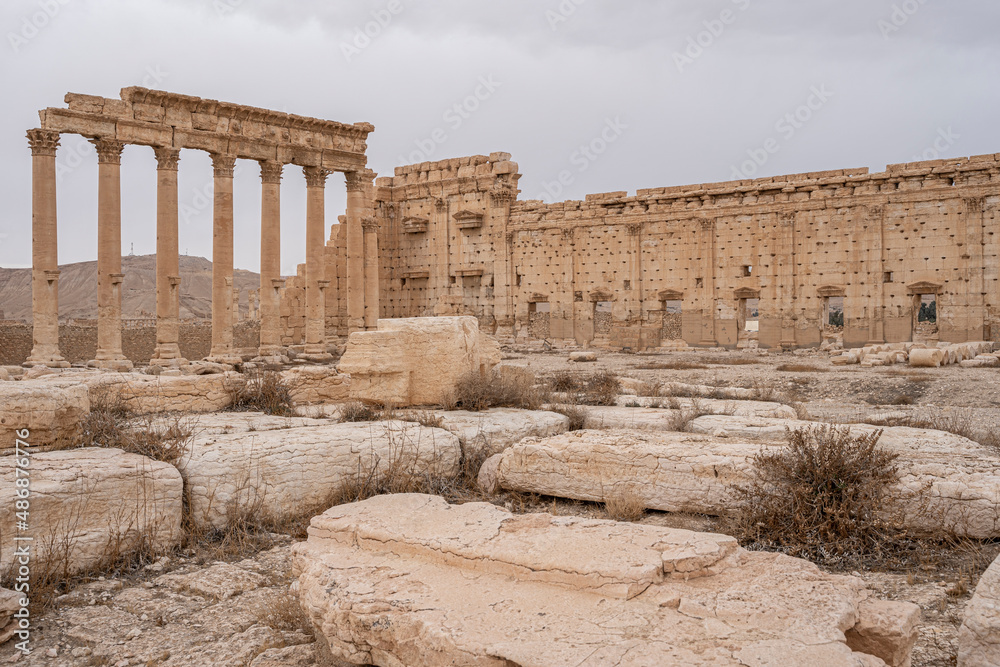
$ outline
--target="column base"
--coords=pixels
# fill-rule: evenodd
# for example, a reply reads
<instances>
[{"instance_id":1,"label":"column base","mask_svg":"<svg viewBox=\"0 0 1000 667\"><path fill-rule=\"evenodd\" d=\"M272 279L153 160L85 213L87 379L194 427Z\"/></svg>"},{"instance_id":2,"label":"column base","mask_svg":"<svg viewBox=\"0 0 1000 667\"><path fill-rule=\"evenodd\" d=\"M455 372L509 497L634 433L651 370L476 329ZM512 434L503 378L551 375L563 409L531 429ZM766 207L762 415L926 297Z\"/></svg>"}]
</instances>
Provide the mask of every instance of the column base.
<instances>
[{"instance_id":1,"label":"column base","mask_svg":"<svg viewBox=\"0 0 1000 667\"><path fill-rule=\"evenodd\" d=\"M21 365L26 368L45 367L56 369L71 368L71 364L63 359L56 359L42 360L30 358Z\"/></svg>"},{"instance_id":2,"label":"column base","mask_svg":"<svg viewBox=\"0 0 1000 667\"><path fill-rule=\"evenodd\" d=\"M362 318L350 318L348 321L348 327L349 333L352 333L366 330L365 320Z\"/></svg>"},{"instance_id":3,"label":"column base","mask_svg":"<svg viewBox=\"0 0 1000 667\"><path fill-rule=\"evenodd\" d=\"M189 360L182 358L159 358L155 357L150 360L149 365L152 366L157 366L166 369L177 369L190 364Z\"/></svg>"},{"instance_id":4,"label":"column base","mask_svg":"<svg viewBox=\"0 0 1000 667\"><path fill-rule=\"evenodd\" d=\"M109 371L126 372L133 370L134 366L130 360L124 359L98 359L87 362L87 367Z\"/></svg>"},{"instance_id":5,"label":"column base","mask_svg":"<svg viewBox=\"0 0 1000 667\"><path fill-rule=\"evenodd\" d=\"M220 354L216 355L211 355L203 360L210 363L236 366L243 363L243 360L241 356L230 354Z\"/></svg>"}]
</instances>

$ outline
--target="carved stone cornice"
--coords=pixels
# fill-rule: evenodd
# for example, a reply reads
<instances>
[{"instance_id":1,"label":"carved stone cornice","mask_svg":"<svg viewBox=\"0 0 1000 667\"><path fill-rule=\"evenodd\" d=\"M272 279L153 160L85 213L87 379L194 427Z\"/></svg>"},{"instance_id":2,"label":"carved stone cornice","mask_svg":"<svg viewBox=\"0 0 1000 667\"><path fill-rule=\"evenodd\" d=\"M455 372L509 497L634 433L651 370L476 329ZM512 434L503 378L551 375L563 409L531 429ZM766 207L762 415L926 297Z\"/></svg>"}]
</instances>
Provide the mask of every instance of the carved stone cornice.
<instances>
[{"instance_id":1,"label":"carved stone cornice","mask_svg":"<svg viewBox=\"0 0 1000 667\"><path fill-rule=\"evenodd\" d=\"M284 166L282 163L270 161L259 161L261 173L261 180L263 184L280 184Z\"/></svg>"},{"instance_id":2,"label":"carved stone cornice","mask_svg":"<svg viewBox=\"0 0 1000 667\"><path fill-rule=\"evenodd\" d=\"M367 216L362 218L361 224L364 232L367 233L377 233L379 226L378 220L372 216Z\"/></svg>"},{"instance_id":3,"label":"carved stone cornice","mask_svg":"<svg viewBox=\"0 0 1000 667\"><path fill-rule=\"evenodd\" d=\"M346 187L348 192L365 192L368 187L372 186L375 175L373 171L366 169L364 171L345 172Z\"/></svg>"},{"instance_id":4,"label":"carved stone cornice","mask_svg":"<svg viewBox=\"0 0 1000 667\"><path fill-rule=\"evenodd\" d=\"M33 156L47 156L54 157L60 141L60 133L53 131L38 129L34 129L27 132L27 136Z\"/></svg>"},{"instance_id":5,"label":"carved stone cornice","mask_svg":"<svg viewBox=\"0 0 1000 667\"><path fill-rule=\"evenodd\" d=\"M124 147L124 143L111 139L99 138L89 140L95 147L97 152L99 164L115 164L120 165L121 161L121 157Z\"/></svg>"},{"instance_id":6,"label":"carved stone cornice","mask_svg":"<svg viewBox=\"0 0 1000 667\"><path fill-rule=\"evenodd\" d=\"M177 171L179 166L180 149L168 147L154 147L154 154L157 159L157 170L173 171Z\"/></svg>"},{"instance_id":7,"label":"carved stone cornice","mask_svg":"<svg viewBox=\"0 0 1000 667\"><path fill-rule=\"evenodd\" d=\"M308 188L324 188L328 177L331 172L330 171L320 167L304 167L303 171Z\"/></svg>"},{"instance_id":8,"label":"carved stone cornice","mask_svg":"<svg viewBox=\"0 0 1000 667\"><path fill-rule=\"evenodd\" d=\"M216 178L232 178L234 174L236 158L235 156L212 153L211 157L213 164L214 174Z\"/></svg>"}]
</instances>

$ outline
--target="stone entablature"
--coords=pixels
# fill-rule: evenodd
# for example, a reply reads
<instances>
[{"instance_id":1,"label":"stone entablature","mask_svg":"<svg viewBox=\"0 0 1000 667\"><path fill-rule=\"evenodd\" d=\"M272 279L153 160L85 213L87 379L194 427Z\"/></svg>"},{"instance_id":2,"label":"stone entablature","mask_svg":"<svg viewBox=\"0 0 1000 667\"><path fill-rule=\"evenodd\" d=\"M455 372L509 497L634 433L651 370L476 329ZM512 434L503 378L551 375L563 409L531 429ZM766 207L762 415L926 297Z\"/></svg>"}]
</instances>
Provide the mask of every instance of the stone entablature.
<instances>
[{"instance_id":1,"label":"stone entablature","mask_svg":"<svg viewBox=\"0 0 1000 667\"><path fill-rule=\"evenodd\" d=\"M246 159L324 168L333 171L351 172L364 170L366 165L367 136L375 129L370 123L346 124L139 87L122 88L120 99L69 93L64 99L69 108L48 108L39 112L42 129L91 137L113 138L128 144L194 149Z\"/></svg>"}]
</instances>

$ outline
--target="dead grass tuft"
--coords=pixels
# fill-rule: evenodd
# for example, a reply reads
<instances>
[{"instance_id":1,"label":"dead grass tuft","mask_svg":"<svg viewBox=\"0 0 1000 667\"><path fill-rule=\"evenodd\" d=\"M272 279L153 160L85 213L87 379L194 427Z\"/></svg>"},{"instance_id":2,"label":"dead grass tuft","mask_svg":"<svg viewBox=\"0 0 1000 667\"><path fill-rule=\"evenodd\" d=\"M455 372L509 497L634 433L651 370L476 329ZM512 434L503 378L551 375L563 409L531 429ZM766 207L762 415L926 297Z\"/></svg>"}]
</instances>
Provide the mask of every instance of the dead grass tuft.
<instances>
[{"instance_id":1,"label":"dead grass tuft","mask_svg":"<svg viewBox=\"0 0 1000 667\"><path fill-rule=\"evenodd\" d=\"M227 388L231 398L230 410L238 412L261 412L265 414L277 416L293 416L295 407L291 395L291 389L276 370L256 369L229 382Z\"/></svg>"},{"instance_id":2,"label":"dead grass tuft","mask_svg":"<svg viewBox=\"0 0 1000 667\"><path fill-rule=\"evenodd\" d=\"M606 371L592 375L584 381L582 392L578 397L578 403L597 406L611 406L616 405L621 389L620 381L615 374Z\"/></svg>"},{"instance_id":3,"label":"dead grass tuft","mask_svg":"<svg viewBox=\"0 0 1000 667\"><path fill-rule=\"evenodd\" d=\"M780 372L803 373L823 373L830 372L830 369L806 364L785 364L777 367L776 370Z\"/></svg>"},{"instance_id":4,"label":"dead grass tuft","mask_svg":"<svg viewBox=\"0 0 1000 667\"><path fill-rule=\"evenodd\" d=\"M563 415L569 418L569 431L575 431L584 430L586 426L587 412L585 408L578 406L562 405L551 408L552 411Z\"/></svg>"},{"instance_id":5,"label":"dead grass tuft","mask_svg":"<svg viewBox=\"0 0 1000 667\"><path fill-rule=\"evenodd\" d=\"M382 420L385 410L385 406L366 403L359 401L350 401L341 408L339 415L339 423L352 423L373 422Z\"/></svg>"},{"instance_id":6,"label":"dead grass tuft","mask_svg":"<svg viewBox=\"0 0 1000 667\"><path fill-rule=\"evenodd\" d=\"M164 417L157 417L153 415L136 415L132 410L119 385L104 385L92 390L91 412L82 423L81 434L75 443L76 447L97 447L117 449L174 465L183 457L194 431L185 418L177 414Z\"/></svg>"},{"instance_id":7,"label":"dead grass tuft","mask_svg":"<svg viewBox=\"0 0 1000 667\"><path fill-rule=\"evenodd\" d=\"M608 518L615 521L630 522L635 522L641 519L645 513L645 505L641 498L630 487L622 486L613 489L605 495L604 508Z\"/></svg>"},{"instance_id":8,"label":"dead grass tuft","mask_svg":"<svg viewBox=\"0 0 1000 667\"><path fill-rule=\"evenodd\" d=\"M690 362L678 361L669 361L667 362L655 362L633 366L637 370L707 370L709 367L703 364Z\"/></svg>"},{"instance_id":9,"label":"dead grass tuft","mask_svg":"<svg viewBox=\"0 0 1000 667\"><path fill-rule=\"evenodd\" d=\"M452 402L454 407L475 412L483 411L492 408L516 408L530 410L537 410L548 400L548 392L536 385L533 375L521 373L504 373L495 371L485 376L476 372L469 373L460 379L456 386Z\"/></svg>"},{"instance_id":10,"label":"dead grass tuft","mask_svg":"<svg viewBox=\"0 0 1000 667\"><path fill-rule=\"evenodd\" d=\"M789 431L789 446L776 452L762 452L754 458L750 480L746 485L732 488L741 505L735 527L741 539L754 547L778 551L820 562L833 564L858 563L867 558L884 556L902 538L902 532L886 511L898 473L895 462L897 455L878 447L881 431L854 435L849 429L823 426L818 428Z\"/></svg>"}]
</instances>

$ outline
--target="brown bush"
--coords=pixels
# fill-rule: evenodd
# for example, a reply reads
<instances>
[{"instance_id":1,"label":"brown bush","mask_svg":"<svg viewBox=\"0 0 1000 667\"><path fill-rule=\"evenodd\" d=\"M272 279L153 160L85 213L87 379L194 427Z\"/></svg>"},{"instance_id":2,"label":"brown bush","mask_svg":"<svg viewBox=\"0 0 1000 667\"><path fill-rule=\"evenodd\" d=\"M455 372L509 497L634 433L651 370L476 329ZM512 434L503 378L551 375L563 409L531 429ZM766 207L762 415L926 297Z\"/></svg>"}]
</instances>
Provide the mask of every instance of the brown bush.
<instances>
[{"instance_id":1,"label":"brown bush","mask_svg":"<svg viewBox=\"0 0 1000 667\"><path fill-rule=\"evenodd\" d=\"M350 423L373 422L381 420L385 411L384 406L365 403L358 401L350 401L341 408L339 415L339 423Z\"/></svg>"},{"instance_id":2,"label":"brown bush","mask_svg":"<svg viewBox=\"0 0 1000 667\"><path fill-rule=\"evenodd\" d=\"M452 401L454 407L476 412L498 407L538 410L548 398L547 393L536 386L533 377L522 374L506 374L495 371L485 376L477 372L468 373L460 379L456 386Z\"/></svg>"},{"instance_id":3,"label":"brown bush","mask_svg":"<svg viewBox=\"0 0 1000 667\"><path fill-rule=\"evenodd\" d=\"M733 489L741 505L735 527L741 539L757 547L778 550L797 556L830 563L859 562L868 557L879 556L903 535L886 511L898 473L895 463L897 455L878 447L881 431L855 435L849 429L823 426L818 428L789 431L789 445L777 452L762 452L754 458L750 481Z\"/></svg>"},{"instance_id":4,"label":"brown bush","mask_svg":"<svg viewBox=\"0 0 1000 667\"><path fill-rule=\"evenodd\" d=\"M585 382L583 391L579 398L580 402L587 405L606 406L612 406L616 404L621 387L618 377L612 373L606 371L590 376Z\"/></svg>"},{"instance_id":5,"label":"brown bush","mask_svg":"<svg viewBox=\"0 0 1000 667\"><path fill-rule=\"evenodd\" d=\"M633 490L627 487L620 487L612 490L605 495L604 506L608 518L615 521L634 522L642 518L645 512L645 504Z\"/></svg>"},{"instance_id":6,"label":"brown bush","mask_svg":"<svg viewBox=\"0 0 1000 667\"><path fill-rule=\"evenodd\" d=\"M291 397L291 388L287 385L278 372L271 370L256 369L230 382L227 387L231 397L230 410L238 412L261 412L265 414L277 416L294 416L294 403Z\"/></svg>"},{"instance_id":7,"label":"brown bush","mask_svg":"<svg viewBox=\"0 0 1000 667\"><path fill-rule=\"evenodd\" d=\"M549 388L553 391L567 393L579 390L580 384L578 377L571 373L563 371L555 374L548 380Z\"/></svg>"},{"instance_id":8,"label":"brown bush","mask_svg":"<svg viewBox=\"0 0 1000 667\"><path fill-rule=\"evenodd\" d=\"M569 418L569 431L575 431L584 430L586 426L587 412L584 408L577 406L561 405L563 406L556 406L551 408L552 411L563 415Z\"/></svg>"}]
</instances>

